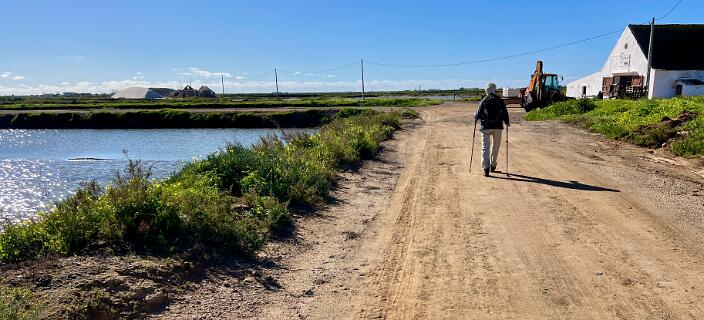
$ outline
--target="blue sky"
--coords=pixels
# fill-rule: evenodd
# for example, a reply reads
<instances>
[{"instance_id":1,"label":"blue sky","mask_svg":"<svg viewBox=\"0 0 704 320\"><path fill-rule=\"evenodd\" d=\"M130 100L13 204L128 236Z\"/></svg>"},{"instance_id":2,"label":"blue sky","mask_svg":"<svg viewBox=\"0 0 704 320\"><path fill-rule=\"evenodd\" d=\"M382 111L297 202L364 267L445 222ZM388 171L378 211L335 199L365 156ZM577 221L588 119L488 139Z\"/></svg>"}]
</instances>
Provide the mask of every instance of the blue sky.
<instances>
[{"instance_id":1,"label":"blue sky","mask_svg":"<svg viewBox=\"0 0 704 320\"><path fill-rule=\"evenodd\" d=\"M359 64L329 72L318 72L352 63L359 60L397 64L442 64L493 58L557 45L624 28L627 24L646 22L650 17L665 15L677 0L571 1L387 1L375 0L337 1L310 0L288 1L152 1L136 0L102 1L4 0L0 25L3 43L0 53L0 94L33 94L68 91L107 92L131 86L177 86L191 82L195 85L209 85L220 91L220 74L225 76L226 92L272 92L274 75L266 73L278 67L282 92L358 90ZM599 69L620 34L613 35L563 49L490 63L434 68L399 68L365 64L365 79L369 90L424 88L448 88L480 86L487 81L495 81L501 86L525 86L538 58L545 61L546 71L559 73L568 80L592 73ZM704 23L704 1L685 0L663 23Z\"/></svg>"}]
</instances>

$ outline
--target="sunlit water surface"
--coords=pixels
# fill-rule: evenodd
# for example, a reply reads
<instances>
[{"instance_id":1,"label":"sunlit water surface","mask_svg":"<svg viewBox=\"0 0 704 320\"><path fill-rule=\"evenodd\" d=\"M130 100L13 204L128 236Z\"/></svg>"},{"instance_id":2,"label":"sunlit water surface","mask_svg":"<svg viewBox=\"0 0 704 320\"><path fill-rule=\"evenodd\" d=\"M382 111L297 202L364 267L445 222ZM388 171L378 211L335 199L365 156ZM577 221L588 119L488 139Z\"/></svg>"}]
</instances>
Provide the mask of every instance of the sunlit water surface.
<instances>
[{"instance_id":1,"label":"sunlit water surface","mask_svg":"<svg viewBox=\"0 0 704 320\"><path fill-rule=\"evenodd\" d=\"M35 216L38 211L45 210L51 203L72 193L83 182L94 180L102 184L106 183L119 171L124 170L128 159L122 151L126 150L130 159L139 159L152 168L154 178L164 178L191 160L205 156L222 148L228 143L239 143L248 146L259 141L260 137L268 135L281 135L280 131L268 129L158 129L154 130L0 130L0 217L14 221Z\"/></svg>"}]
</instances>

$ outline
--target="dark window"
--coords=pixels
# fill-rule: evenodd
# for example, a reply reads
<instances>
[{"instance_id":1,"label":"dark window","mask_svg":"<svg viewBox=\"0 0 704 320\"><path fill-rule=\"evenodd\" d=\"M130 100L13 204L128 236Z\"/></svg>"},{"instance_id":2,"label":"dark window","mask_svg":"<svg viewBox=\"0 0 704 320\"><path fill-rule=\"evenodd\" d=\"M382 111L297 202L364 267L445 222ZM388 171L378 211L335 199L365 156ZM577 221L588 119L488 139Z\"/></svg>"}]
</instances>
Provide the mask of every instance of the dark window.
<instances>
[{"instance_id":1,"label":"dark window","mask_svg":"<svg viewBox=\"0 0 704 320\"><path fill-rule=\"evenodd\" d=\"M684 84L688 85L697 86L704 85L704 82L698 79L681 79L680 81Z\"/></svg>"}]
</instances>

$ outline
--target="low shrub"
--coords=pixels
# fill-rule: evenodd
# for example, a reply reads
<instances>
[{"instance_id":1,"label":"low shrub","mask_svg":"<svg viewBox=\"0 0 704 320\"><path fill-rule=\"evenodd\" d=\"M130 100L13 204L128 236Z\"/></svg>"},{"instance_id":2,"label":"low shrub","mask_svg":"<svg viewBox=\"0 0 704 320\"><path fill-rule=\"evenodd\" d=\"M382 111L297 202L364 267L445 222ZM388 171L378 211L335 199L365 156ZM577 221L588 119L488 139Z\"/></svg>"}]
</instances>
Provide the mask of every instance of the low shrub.
<instances>
[{"instance_id":1,"label":"low shrub","mask_svg":"<svg viewBox=\"0 0 704 320\"><path fill-rule=\"evenodd\" d=\"M579 100L569 100L555 103L546 108L537 109L528 113L526 116L526 120L545 120L563 116L581 114L591 111L596 108L596 104L591 99L581 99Z\"/></svg>"},{"instance_id":2,"label":"low shrub","mask_svg":"<svg viewBox=\"0 0 704 320\"><path fill-rule=\"evenodd\" d=\"M529 120L543 120L558 119L579 125L593 132L599 133L613 139L622 139L641 146L658 147L668 142L670 149L674 154L684 156L704 155L704 117L704 97L693 97L653 100L576 100L557 103L542 109L538 109L528 113L525 118ZM693 114L681 120L675 120L682 115Z\"/></svg>"},{"instance_id":3,"label":"low shrub","mask_svg":"<svg viewBox=\"0 0 704 320\"><path fill-rule=\"evenodd\" d=\"M704 155L704 117L701 113L700 116L693 120L685 124L682 128L685 133L683 137L674 141L670 147L673 153L684 156L695 156Z\"/></svg>"},{"instance_id":4,"label":"low shrub","mask_svg":"<svg viewBox=\"0 0 704 320\"><path fill-rule=\"evenodd\" d=\"M347 112L322 128L318 133L289 135L282 139L274 136L264 138L250 149L237 145L229 145L220 151L188 165L168 179L158 182L151 178L151 170L138 161L130 161L124 172L117 174L107 187L102 188L93 182L85 184L70 197L57 203L46 213L42 213L38 219L5 226L0 234L0 262L20 261L44 255L65 255L81 251L98 244L112 248L127 248L144 252L173 253L197 246L209 248L216 252L239 253L251 256L265 245L269 237L285 234L294 224L288 209L301 206L314 207L324 203L335 180L337 171L342 165L355 164L375 156L381 141L389 137L400 124L398 113L380 113L369 110Z\"/></svg>"},{"instance_id":5,"label":"low shrub","mask_svg":"<svg viewBox=\"0 0 704 320\"><path fill-rule=\"evenodd\" d=\"M335 110L314 109L279 112L192 112L183 110L167 109L120 112L108 111L88 112L72 111L50 112L23 112L15 114L0 114L0 128L37 129L62 129L69 128L112 129L187 128L275 128L282 127L287 128L314 127L322 125L331 121L336 112Z\"/></svg>"}]
</instances>

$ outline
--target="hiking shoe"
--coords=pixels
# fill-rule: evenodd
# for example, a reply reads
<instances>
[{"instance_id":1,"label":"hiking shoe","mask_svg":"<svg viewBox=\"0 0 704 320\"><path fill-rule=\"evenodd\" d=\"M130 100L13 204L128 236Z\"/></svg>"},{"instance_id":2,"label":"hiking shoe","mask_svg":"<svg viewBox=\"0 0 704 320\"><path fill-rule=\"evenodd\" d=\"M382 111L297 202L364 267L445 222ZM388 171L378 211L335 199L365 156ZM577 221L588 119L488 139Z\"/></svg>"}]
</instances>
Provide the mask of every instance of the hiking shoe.
<instances>
[{"instance_id":1,"label":"hiking shoe","mask_svg":"<svg viewBox=\"0 0 704 320\"><path fill-rule=\"evenodd\" d=\"M496 172L497 167L496 166L492 166L491 168L491 172Z\"/></svg>"},{"instance_id":2,"label":"hiking shoe","mask_svg":"<svg viewBox=\"0 0 704 320\"><path fill-rule=\"evenodd\" d=\"M485 168L484 171L484 175L485 177L489 177L490 173L490 169L489 168Z\"/></svg>"}]
</instances>

